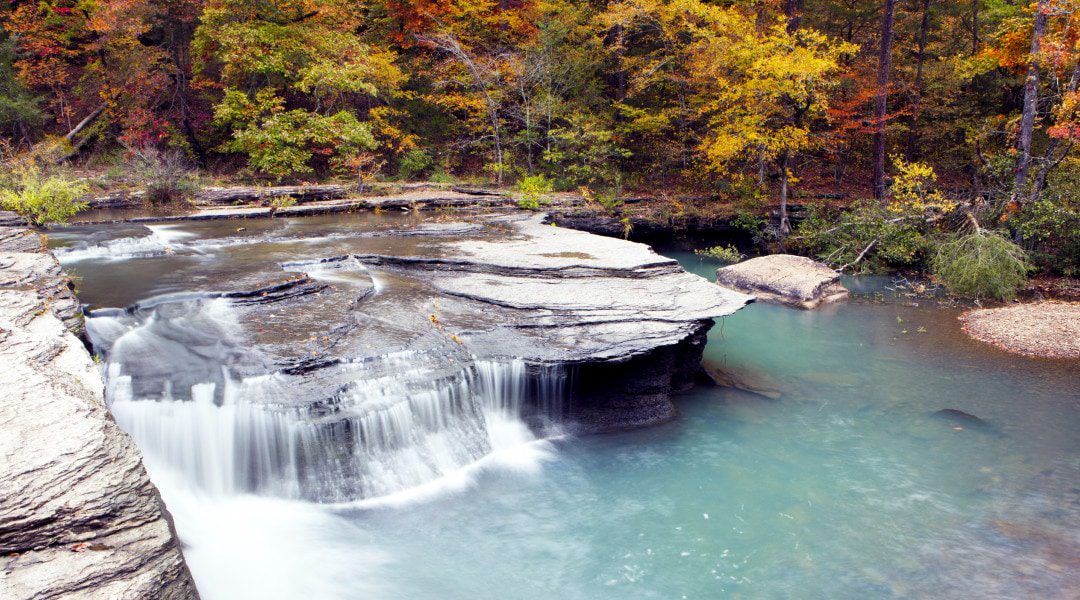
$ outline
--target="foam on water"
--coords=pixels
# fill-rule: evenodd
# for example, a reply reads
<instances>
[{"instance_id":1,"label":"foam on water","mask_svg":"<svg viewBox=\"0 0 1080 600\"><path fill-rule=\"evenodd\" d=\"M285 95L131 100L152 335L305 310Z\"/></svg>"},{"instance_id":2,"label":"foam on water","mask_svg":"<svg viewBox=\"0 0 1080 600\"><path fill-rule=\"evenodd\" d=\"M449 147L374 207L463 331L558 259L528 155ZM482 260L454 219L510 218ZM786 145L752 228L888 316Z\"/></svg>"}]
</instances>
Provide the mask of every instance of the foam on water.
<instances>
[{"instance_id":1,"label":"foam on water","mask_svg":"<svg viewBox=\"0 0 1080 600\"><path fill-rule=\"evenodd\" d=\"M529 367L520 360L497 362L473 359L455 368L434 368L428 359L411 351L344 366L352 381L324 403L298 405L289 401L298 377L281 373L241 376L233 374L235 364L260 365L256 351L239 347L240 332L227 299L158 305L137 314L115 313L89 318L88 332L107 357L107 398L118 423L136 439L152 467L180 472L188 483L205 493L222 496L257 493L281 498L344 502L394 495L440 480L469 475L466 467L499 452L520 471L535 471L543 453L525 452L513 460L515 448L537 441L537 433L524 421L528 415L539 431L551 431L561 415L566 378L560 368ZM536 406L549 413L527 414Z\"/></svg>"},{"instance_id":2,"label":"foam on water","mask_svg":"<svg viewBox=\"0 0 1080 600\"><path fill-rule=\"evenodd\" d=\"M350 517L358 511L391 509L426 503L473 488L487 474L497 473L533 479L556 454L550 436L558 436L557 419L565 410L566 375L560 368L528 366L522 361L467 360L457 371L431 370L424 357L408 351L346 366L354 379L333 398L333 411L289 404L290 375L275 372L239 377L231 369L240 332L228 299L167 301L132 313L111 310L88 319L88 332L106 359L107 400L118 423L141 447L148 470L174 517L187 560L203 597L209 600L239 598L323 598L388 597L385 569L395 561L389 552L359 541L367 535ZM554 410L537 421L534 409ZM192 383L191 374L204 374Z\"/></svg>"},{"instance_id":3,"label":"foam on water","mask_svg":"<svg viewBox=\"0 0 1080 600\"><path fill-rule=\"evenodd\" d=\"M395 562L390 552L379 549L375 540L365 541L365 534L346 518L315 504L251 495L208 495L191 488L185 474L153 465L150 472L173 516L179 536L184 544L184 554L202 598L206 600L230 600L242 598L257 598L261 600L292 600L298 598L345 600L359 597L384 598L389 596L380 582L387 580L386 570Z\"/></svg>"}]
</instances>

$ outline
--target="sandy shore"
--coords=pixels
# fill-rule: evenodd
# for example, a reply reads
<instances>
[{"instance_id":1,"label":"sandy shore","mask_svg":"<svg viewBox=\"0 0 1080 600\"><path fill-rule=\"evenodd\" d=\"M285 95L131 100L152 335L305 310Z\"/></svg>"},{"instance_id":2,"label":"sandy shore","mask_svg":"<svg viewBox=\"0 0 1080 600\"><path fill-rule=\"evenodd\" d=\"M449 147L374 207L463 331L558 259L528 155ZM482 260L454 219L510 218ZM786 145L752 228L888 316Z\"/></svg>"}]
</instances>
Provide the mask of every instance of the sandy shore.
<instances>
[{"instance_id":1,"label":"sandy shore","mask_svg":"<svg viewBox=\"0 0 1080 600\"><path fill-rule=\"evenodd\" d=\"M1044 302L1019 304L1000 308L971 310L960 316L963 330L977 340L994 345L1004 350L1024 355L1048 358L1069 358L1080 359L1080 303L1072 303L1048 301Z\"/></svg>"}]
</instances>

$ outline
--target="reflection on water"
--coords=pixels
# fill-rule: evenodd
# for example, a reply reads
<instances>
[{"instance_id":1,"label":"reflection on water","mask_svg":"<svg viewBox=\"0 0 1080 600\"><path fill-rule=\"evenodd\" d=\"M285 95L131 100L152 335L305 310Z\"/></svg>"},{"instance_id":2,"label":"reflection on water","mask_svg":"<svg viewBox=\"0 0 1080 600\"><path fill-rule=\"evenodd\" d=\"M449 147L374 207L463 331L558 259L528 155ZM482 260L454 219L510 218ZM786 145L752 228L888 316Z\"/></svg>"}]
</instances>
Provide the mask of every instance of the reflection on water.
<instances>
[{"instance_id":1,"label":"reflection on water","mask_svg":"<svg viewBox=\"0 0 1080 600\"><path fill-rule=\"evenodd\" d=\"M211 496L161 470L153 474L173 514L204 598L568 598L1080 598L1080 381L1076 363L1013 357L968 339L958 330L957 310L855 299L811 313L757 303L722 321L711 333L705 360L775 394L703 386L679 398L680 417L668 425L622 434L530 442L511 421L501 450L441 481L390 501L323 506L247 495ZM84 273L84 300L102 304L93 294L131 301L173 285L165 267L134 263L173 260L176 254L112 262L89 258L73 264ZM154 280L112 291L94 279L114 277L118 271ZM943 409L962 411L986 421L987 428L933 414ZM708 277L713 266L692 255L676 255L687 267ZM356 242L331 239L314 244L313 254ZM293 252L296 246L258 249L262 257ZM254 221L244 226L266 233L272 226ZM192 243L207 236L197 233L172 243Z\"/></svg>"}]
</instances>

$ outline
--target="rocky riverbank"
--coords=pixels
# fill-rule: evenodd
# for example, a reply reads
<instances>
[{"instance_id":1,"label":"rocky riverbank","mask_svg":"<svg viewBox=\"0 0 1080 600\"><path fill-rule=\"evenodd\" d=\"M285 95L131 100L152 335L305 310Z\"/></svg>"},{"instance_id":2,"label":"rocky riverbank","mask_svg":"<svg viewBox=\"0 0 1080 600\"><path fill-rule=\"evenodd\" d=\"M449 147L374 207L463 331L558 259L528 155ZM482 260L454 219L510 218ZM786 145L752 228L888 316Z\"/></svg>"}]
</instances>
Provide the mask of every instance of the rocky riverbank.
<instances>
[{"instance_id":1,"label":"rocky riverbank","mask_svg":"<svg viewBox=\"0 0 1080 600\"><path fill-rule=\"evenodd\" d=\"M6 600L57 598L85 599L108 598L197 598L195 587L185 564L168 515L141 462L139 451L113 420L105 404L103 382L98 368L81 340L83 320L69 282L37 233L21 226L9 215L3 215L0 231L0 361L5 366L0 372L0 429L0 561L0 596Z\"/></svg>"},{"instance_id":2,"label":"rocky riverbank","mask_svg":"<svg viewBox=\"0 0 1080 600\"><path fill-rule=\"evenodd\" d=\"M966 312L960 317L964 331L973 338L1013 353L1044 358L1080 359L1080 303L1057 302L1055 301L1017 304L998 308L973 310Z\"/></svg>"}]
</instances>

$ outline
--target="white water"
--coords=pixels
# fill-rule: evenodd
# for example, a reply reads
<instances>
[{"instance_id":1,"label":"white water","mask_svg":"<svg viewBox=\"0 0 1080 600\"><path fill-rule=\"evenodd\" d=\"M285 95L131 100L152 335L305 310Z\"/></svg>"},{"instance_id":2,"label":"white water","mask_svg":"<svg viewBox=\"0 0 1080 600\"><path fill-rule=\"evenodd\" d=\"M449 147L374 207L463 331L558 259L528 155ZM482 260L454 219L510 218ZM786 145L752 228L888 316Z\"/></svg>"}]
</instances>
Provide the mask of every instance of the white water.
<instances>
[{"instance_id":1,"label":"white water","mask_svg":"<svg viewBox=\"0 0 1080 600\"><path fill-rule=\"evenodd\" d=\"M242 377L234 374L234 365L259 365L256 351L237 347L238 334L227 299L167 304L135 315L123 314L90 318L88 327L97 347L107 355L107 397L116 420L139 444L152 471L181 480L201 493L216 496L255 494L279 498L338 503L392 496L410 497L412 489L423 487L425 495L444 478L448 487L459 488L469 467L492 455L513 456L514 469L534 470L543 453L539 446L516 454L517 450L537 441L537 434L524 421L529 416L537 430L550 435L564 408L565 373L560 369L531 367L518 360L503 362L476 360L433 368L430 358L409 351L342 366L351 382L321 402L297 404L289 396L297 390L298 376L275 373Z\"/></svg>"},{"instance_id":2,"label":"white water","mask_svg":"<svg viewBox=\"0 0 1080 600\"><path fill-rule=\"evenodd\" d=\"M135 439L173 517L203 599L388 597L382 586L394 558L348 516L358 510L378 510L422 502L471 489L484 474L496 472L526 478L534 477L555 453L547 437L559 434L555 422L565 410L566 375L562 369L531 367L520 361L469 361L454 369L432 369L421 354L404 352L345 366L352 380L328 404L312 407L289 404L290 376L279 372L241 378L232 371L240 351L229 341L239 338L229 301L220 299L164 304L132 314L110 314L89 318L88 331L106 356L107 399L118 424ZM190 382L191 373L202 374L203 381Z\"/></svg>"},{"instance_id":3,"label":"white water","mask_svg":"<svg viewBox=\"0 0 1080 600\"><path fill-rule=\"evenodd\" d=\"M98 244L78 246L67 248L58 248L54 251L59 260L65 264L90 260L119 261L135 258L143 258L163 255L174 251L184 239L195 237L196 234L178 229L177 226L163 225L149 225L150 235L135 237L125 237L111 240Z\"/></svg>"},{"instance_id":4,"label":"white water","mask_svg":"<svg viewBox=\"0 0 1080 600\"><path fill-rule=\"evenodd\" d=\"M210 495L262 494L276 497L340 502L399 494L451 475L460 477L464 468L494 453L507 452L538 439L521 418L528 380L523 362L497 363L479 361L446 381L433 381L421 390L405 383L410 377L390 376L364 379L362 374L339 399L339 412L326 418L298 409L285 409L259 404L260 398L273 397L284 375L234 379L224 373L221 394L213 381L191 385L190 400L175 400L168 388L160 398L135 398L130 376L121 374L122 365L110 362L108 379L111 408L118 422L141 446L152 471L177 471L187 483ZM395 359L407 364L412 357L399 355ZM452 487L461 487L461 483L446 482ZM528 451L523 456L541 456Z\"/></svg>"}]
</instances>

